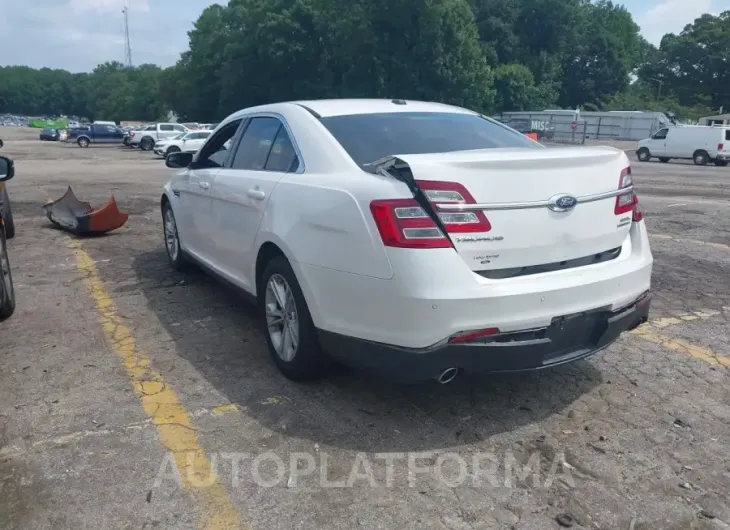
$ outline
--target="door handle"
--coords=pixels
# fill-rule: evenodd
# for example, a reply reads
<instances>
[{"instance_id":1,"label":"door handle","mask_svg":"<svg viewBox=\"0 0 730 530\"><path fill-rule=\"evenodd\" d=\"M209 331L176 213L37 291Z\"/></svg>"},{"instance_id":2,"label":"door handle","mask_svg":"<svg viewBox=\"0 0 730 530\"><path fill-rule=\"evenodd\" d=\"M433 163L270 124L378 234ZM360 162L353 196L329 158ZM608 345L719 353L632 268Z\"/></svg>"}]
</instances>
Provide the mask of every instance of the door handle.
<instances>
[{"instance_id":1,"label":"door handle","mask_svg":"<svg viewBox=\"0 0 730 530\"><path fill-rule=\"evenodd\" d=\"M201 189L205 189L205 190L209 189L209 183L207 182L199 182L198 184Z\"/></svg>"},{"instance_id":2,"label":"door handle","mask_svg":"<svg viewBox=\"0 0 730 530\"><path fill-rule=\"evenodd\" d=\"M265 192L264 192L257 188L252 188L247 191L247 195L252 198L256 200L263 200L266 196Z\"/></svg>"}]
</instances>

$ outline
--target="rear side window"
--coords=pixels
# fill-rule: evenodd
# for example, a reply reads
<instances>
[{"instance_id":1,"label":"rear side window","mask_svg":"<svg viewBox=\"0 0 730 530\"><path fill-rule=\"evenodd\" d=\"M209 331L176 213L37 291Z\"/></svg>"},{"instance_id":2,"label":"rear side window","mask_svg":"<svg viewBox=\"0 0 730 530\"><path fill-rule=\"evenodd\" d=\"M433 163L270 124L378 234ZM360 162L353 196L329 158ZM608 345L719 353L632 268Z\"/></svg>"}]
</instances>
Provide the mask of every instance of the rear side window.
<instances>
[{"instance_id":1,"label":"rear side window","mask_svg":"<svg viewBox=\"0 0 730 530\"><path fill-rule=\"evenodd\" d=\"M291 140L285 127L281 126L278 132L273 144L265 166L265 170L281 172L293 172L297 170L299 165L298 158L296 154Z\"/></svg>"},{"instance_id":2,"label":"rear side window","mask_svg":"<svg viewBox=\"0 0 730 530\"><path fill-rule=\"evenodd\" d=\"M163 131L173 131L174 129L172 125L166 124L162 124L164 125L160 125L160 130Z\"/></svg>"},{"instance_id":3,"label":"rear side window","mask_svg":"<svg viewBox=\"0 0 730 530\"><path fill-rule=\"evenodd\" d=\"M726 129L725 132L725 141L730 141L730 129Z\"/></svg>"},{"instance_id":4,"label":"rear side window","mask_svg":"<svg viewBox=\"0 0 730 530\"><path fill-rule=\"evenodd\" d=\"M256 117L251 120L242 137L235 155L232 165L232 169L261 170L265 169L266 163L282 123L278 119L270 117Z\"/></svg>"},{"instance_id":5,"label":"rear side window","mask_svg":"<svg viewBox=\"0 0 730 530\"><path fill-rule=\"evenodd\" d=\"M525 136L495 121L471 114L415 112L397 112L398 113L362 114L327 117L320 120L358 165L364 165L390 155L436 153L507 147L543 148Z\"/></svg>"}]
</instances>

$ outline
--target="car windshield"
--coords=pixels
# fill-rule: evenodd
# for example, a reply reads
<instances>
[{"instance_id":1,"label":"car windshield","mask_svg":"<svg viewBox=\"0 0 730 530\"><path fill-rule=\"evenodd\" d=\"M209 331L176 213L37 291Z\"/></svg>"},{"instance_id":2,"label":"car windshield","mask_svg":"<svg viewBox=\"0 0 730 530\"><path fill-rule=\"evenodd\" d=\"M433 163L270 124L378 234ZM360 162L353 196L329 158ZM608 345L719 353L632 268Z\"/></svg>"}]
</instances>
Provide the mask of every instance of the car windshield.
<instances>
[{"instance_id":1,"label":"car windshield","mask_svg":"<svg viewBox=\"0 0 730 530\"><path fill-rule=\"evenodd\" d=\"M353 160L361 166L373 162L389 155L435 153L509 147L540 148L540 146L523 135L513 131L496 122L474 114L418 112L396 112L337 116L321 118L322 122L348 153Z\"/></svg>"},{"instance_id":2,"label":"car windshield","mask_svg":"<svg viewBox=\"0 0 730 530\"><path fill-rule=\"evenodd\" d=\"M174 140L179 140L184 138L188 133L181 133L172 138Z\"/></svg>"}]
</instances>

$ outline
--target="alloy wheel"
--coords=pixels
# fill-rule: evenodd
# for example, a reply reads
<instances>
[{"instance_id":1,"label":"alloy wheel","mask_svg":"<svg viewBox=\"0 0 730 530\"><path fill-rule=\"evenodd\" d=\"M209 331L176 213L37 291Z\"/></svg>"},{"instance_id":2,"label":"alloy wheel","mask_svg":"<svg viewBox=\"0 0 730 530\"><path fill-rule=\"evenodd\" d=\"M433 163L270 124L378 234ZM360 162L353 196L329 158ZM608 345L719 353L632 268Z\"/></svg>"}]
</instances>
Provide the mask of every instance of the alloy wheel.
<instances>
[{"instance_id":1,"label":"alloy wheel","mask_svg":"<svg viewBox=\"0 0 730 530\"><path fill-rule=\"evenodd\" d=\"M273 274L267 282L265 294L265 310L267 329L274 349L279 357L286 362L292 361L296 355L299 344L299 319L293 292L285 278L279 274Z\"/></svg>"},{"instance_id":2,"label":"alloy wheel","mask_svg":"<svg viewBox=\"0 0 730 530\"><path fill-rule=\"evenodd\" d=\"M170 258L173 261L177 260L179 249L179 245L178 234L175 219L172 211L169 207L165 213L164 228L166 249Z\"/></svg>"}]
</instances>

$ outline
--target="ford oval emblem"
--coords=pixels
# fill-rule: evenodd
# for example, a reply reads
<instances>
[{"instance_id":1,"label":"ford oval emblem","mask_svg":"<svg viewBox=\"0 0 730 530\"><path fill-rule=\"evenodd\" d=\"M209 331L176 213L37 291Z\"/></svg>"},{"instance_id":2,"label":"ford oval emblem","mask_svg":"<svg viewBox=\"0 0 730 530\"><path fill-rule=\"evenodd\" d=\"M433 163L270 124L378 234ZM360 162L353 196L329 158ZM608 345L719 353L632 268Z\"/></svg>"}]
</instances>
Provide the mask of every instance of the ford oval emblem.
<instances>
[{"instance_id":1,"label":"ford oval emblem","mask_svg":"<svg viewBox=\"0 0 730 530\"><path fill-rule=\"evenodd\" d=\"M553 211L558 212L563 212L571 210L576 206L578 202L576 198L570 195L566 194L559 194L550 198L548 202L548 208Z\"/></svg>"}]
</instances>

